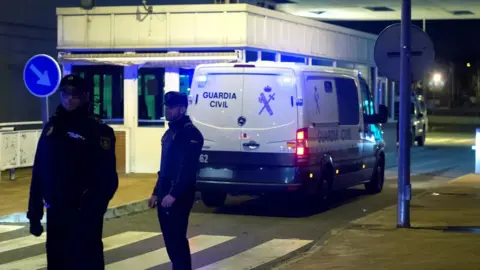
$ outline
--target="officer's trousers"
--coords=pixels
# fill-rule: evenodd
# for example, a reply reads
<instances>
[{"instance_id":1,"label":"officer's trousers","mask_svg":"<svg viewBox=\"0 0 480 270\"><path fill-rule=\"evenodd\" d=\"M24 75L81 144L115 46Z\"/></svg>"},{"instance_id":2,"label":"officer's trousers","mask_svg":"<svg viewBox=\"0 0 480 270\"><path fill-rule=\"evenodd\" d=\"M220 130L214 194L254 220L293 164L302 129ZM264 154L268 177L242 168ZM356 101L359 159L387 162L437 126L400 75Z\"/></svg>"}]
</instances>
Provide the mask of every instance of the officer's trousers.
<instances>
[{"instance_id":1,"label":"officer's trousers","mask_svg":"<svg viewBox=\"0 0 480 270\"><path fill-rule=\"evenodd\" d=\"M167 252L172 263L172 270L192 270L191 260L191 256L188 239L186 235L188 226L189 215L193 205L195 193L193 191L192 193L177 199L170 208L162 208L161 203L163 197L159 197L157 208L158 216Z\"/></svg>"},{"instance_id":2,"label":"officer's trousers","mask_svg":"<svg viewBox=\"0 0 480 270\"><path fill-rule=\"evenodd\" d=\"M56 209L52 207L47 210L47 238L46 242L47 258L47 269L50 270L83 270L87 269L92 270L104 270L104 263L102 237L103 223L103 215L101 215L85 211L80 211L74 208L68 209Z\"/></svg>"}]
</instances>

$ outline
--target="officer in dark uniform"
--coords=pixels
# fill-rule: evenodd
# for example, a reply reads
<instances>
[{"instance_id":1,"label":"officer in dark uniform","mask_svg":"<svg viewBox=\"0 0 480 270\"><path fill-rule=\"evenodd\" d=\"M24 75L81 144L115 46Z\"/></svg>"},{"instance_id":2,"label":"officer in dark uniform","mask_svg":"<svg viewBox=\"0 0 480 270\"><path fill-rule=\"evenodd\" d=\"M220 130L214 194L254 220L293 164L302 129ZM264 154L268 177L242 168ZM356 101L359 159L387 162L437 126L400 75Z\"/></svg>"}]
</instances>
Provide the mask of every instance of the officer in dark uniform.
<instances>
[{"instance_id":1,"label":"officer in dark uniform","mask_svg":"<svg viewBox=\"0 0 480 270\"><path fill-rule=\"evenodd\" d=\"M192 123L190 118L185 114L188 106L188 100L185 94L177 92L167 92L163 101L166 107L166 117L169 127L162 138L162 145L161 162L158 180L149 203L149 207L153 208L159 204L157 208L158 216L168 255L172 263L174 270L187 270L192 269L189 243L187 237L188 218L195 199L195 194L196 174L198 167L199 159L204 141L202 134Z\"/></svg>"},{"instance_id":2,"label":"officer in dark uniform","mask_svg":"<svg viewBox=\"0 0 480 270\"><path fill-rule=\"evenodd\" d=\"M40 222L44 213L42 209L46 208L47 222L47 238L46 242L48 269L74 269L91 270L104 269L103 245L102 241L103 217L107 209L109 202L114 195L118 187L118 176L116 171L115 150L115 136L112 129L100 120L93 117L90 112L89 95L90 88L84 79L75 75L69 75L62 78L59 88L61 95L61 102L55 114L44 127L38 144L33 167L27 216L30 221L30 233L38 237L43 233L43 228Z\"/></svg>"}]
</instances>

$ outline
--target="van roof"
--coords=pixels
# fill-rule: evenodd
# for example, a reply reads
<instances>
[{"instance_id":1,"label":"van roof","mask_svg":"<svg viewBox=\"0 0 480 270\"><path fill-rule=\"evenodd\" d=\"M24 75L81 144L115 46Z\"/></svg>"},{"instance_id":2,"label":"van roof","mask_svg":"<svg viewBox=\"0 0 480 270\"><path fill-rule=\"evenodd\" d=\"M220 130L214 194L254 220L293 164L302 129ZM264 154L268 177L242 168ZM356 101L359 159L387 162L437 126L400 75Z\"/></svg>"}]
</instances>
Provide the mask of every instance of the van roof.
<instances>
[{"instance_id":1,"label":"van roof","mask_svg":"<svg viewBox=\"0 0 480 270\"><path fill-rule=\"evenodd\" d=\"M201 64L197 66L197 68L208 67L232 67L239 66L237 67L248 66L252 66L279 68L291 68L296 71L316 71L333 73L337 73L355 76L359 74L358 70L326 66L308 65L302 63L286 62L262 61L256 61L254 62L244 62L222 63L217 63Z\"/></svg>"}]
</instances>

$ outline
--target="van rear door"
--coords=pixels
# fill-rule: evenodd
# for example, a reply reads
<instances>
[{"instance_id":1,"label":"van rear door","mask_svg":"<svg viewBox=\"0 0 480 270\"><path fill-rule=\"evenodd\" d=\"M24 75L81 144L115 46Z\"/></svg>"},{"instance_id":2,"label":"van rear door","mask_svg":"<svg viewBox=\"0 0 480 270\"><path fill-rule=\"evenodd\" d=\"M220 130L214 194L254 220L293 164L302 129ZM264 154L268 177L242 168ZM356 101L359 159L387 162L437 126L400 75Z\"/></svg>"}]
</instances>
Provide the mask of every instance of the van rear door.
<instances>
[{"instance_id":1,"label":"van rear door","mask_svg":"<svg viewBox=\"0 0 480 270\"><path fill-rule=\"evenodd\" d=\"M244 69L243 90L243 98L242 117L246 120L242 127L242 140L241 147L244 152L273 153L294 153L294 145L297 128L296 83L294 71L289 68L279 68L257 66L253 67L247 67Z\"/></svg>"},{"instance_id":2,"label":"van rear door","mask_svg":"<svg viewBox=\"0 0 480 270\"><path fill-rule=\"evenodd\" d=\"M237 152L241 151L240 146L240 135L239 118L242 112L242 99L243 77L244 68L224 67L207 67L198 67L195 73L190 96L190 103L188 113L197 127L202 133L204 137L204 150L209 151L230 151Z\"/></svg>"}]
</instances>

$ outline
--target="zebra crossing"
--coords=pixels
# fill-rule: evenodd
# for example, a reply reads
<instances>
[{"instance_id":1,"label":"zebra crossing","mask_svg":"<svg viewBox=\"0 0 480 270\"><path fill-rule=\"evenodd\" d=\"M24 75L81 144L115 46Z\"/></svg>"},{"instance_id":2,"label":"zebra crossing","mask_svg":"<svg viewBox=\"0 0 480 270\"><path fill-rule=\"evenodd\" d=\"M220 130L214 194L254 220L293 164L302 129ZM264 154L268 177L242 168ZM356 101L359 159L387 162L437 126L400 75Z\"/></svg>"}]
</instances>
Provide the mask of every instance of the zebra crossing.
<instances>
[{"instance_id":1,"label":"zebra crossing","mask_svg":"<svg viewBox=\"0 0 480 270\"><path fill-rule=\"evenodd\" d=\"M302 248L307 248L313 240L291 239L267 239L260 243L250 243L246 249L239 244L243 236L227 235L199 234L189 237L192 256L202 256L203 251L207 253L208 261L202 265L195 265L195 258L193 262L196 269L207 270L216 269L229 270L252 269L285 256ZM125 231L103 238L106 261L106 269L119 270L133 269L137 270L154 268L169 269L169 257L163 244L161 232L133 231ZM47 267L46 254L44 248L40 250L35 254L22 252L27 248L38 245L43 248L46 240L46 232L40 237L25 235L7 240L0 240L0 270L30 270L43 269ZM26 226L0 225L0 237L14 233L18 230L27 230ZM1 253L14 252L22 255L20 259L13 260L7 259ZM159 243L155 248L140 248L143 241L154 240L150 243ZM128 257L122 256L111 256L110 252L119 251L123 254L128 254ZM228 250L227 254L218 251L208 252L212 248ZM212 258L212 254L218 255L218 258Z\"/></svg>"},{"instance_id":2,"label":"zebra crossing","mask_svg":"<svg viewBox=\"0 0 480 270\"><path fill-rule=\"evenodd\" d=\"M475 144L475 138L464 138L444 137L428 137L427 135L426 141L426 145L444 145L449 146L447 145L454 146L471 146Z\"/></svg>"}]
</instances>

